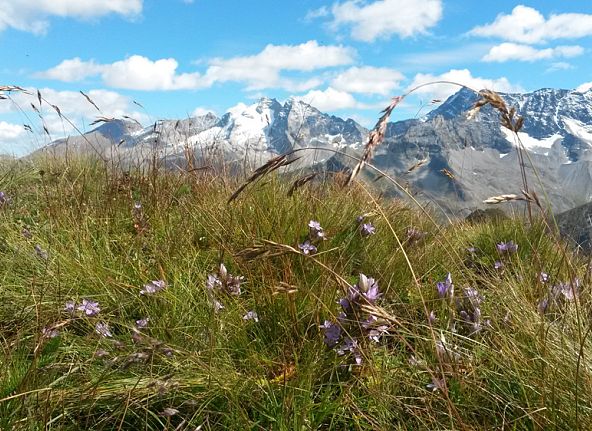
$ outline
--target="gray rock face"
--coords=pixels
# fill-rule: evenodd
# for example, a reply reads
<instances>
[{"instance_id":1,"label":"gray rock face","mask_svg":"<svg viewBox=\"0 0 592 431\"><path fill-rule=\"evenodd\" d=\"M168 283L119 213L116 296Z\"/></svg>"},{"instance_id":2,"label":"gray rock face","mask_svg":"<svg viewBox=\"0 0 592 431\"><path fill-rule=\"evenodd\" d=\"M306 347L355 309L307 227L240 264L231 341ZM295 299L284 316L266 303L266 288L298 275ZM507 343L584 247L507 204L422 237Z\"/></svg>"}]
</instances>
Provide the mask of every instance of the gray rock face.
<instances>
[{"instance_id":1,"label":"gray rock face","mask_svg":"<svg viewBox=\"0 0 592 431\"><path fill-rule=\"evenodd\" d=\"M488 105L472 120L467 119L467 113L478 99L478 95L463 88L423 118L389 123L383 144L376 149L372 163L394 178L419 200L432 202L449 214L465 216L475 209L484 207L481 201L492 196L511 193L519 194L522 187L518 149L523 148L529 186L542 198L546 195L553 210L557 213L592 200L592 91L582 93L565 90L542 89L528 94L502 94L508 105L525 118L524 125L517 137L500 125L499 114ZM282 104L275 99L263 98L253 105L239 105L220 117L211 114L180 120L164 120L146 128L124 121L108 123L85 135L57 141L47 148L57 153L67 149L98 152L105 157L115 157L126 163L144 163L158 158L170 166L184 166L187 155L192 155L203 163L220 160L241 165L245 169L253 169L275 156L293 150L313 147L344 152L354 156L359 155L369 131L352 120L328 115L303 102L291 99ZM356 162L345 156L328 151L311 151L297 153L302 157L291 169L309 168L338 170L351 168ZM384 178L374 183L386 193L395 196L405 195ZM362 177L377 179L368 167Z\"/></svg>"},{"instance_id":2,"label":"gray rock face","mask_svg":"<svg viewBox=\"0 0 592 431\"><path fill-rule=\"evenodd\" d=\"M561 235L575 246L581 248L581 250L588 254L592 254L592 203L588 203L578 207L556 215L556 219Z\"/></svg>"}]
</instances>

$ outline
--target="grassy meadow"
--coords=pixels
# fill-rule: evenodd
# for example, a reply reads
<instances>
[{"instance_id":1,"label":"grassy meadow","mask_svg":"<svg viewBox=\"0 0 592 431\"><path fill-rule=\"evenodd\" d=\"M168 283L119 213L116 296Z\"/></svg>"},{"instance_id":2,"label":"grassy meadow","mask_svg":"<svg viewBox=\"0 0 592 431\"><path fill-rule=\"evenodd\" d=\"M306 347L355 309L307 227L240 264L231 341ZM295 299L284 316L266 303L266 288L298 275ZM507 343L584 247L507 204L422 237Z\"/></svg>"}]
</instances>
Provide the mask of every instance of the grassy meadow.
<instances>
[{"instance_id":1,"label":"grassy meadow","mask_svg":"<svg viewBox=\"0 0 592 431\"><path fill-rule=\"evenodd\" d=\"M262 178L228 203L241 181L210 171L170 172L157 168L123 171L93 160L54 160L40 158L34 161L3 161L0 176L0 323L0 430L312 430L587 429L592 421L592 364L590 274L586 259L569 251L542 219L515 218L471 224L461 221L441 224L419 207L378 196L361 181L344 188L340 175L303 185L288 196L293 181L275 172Z\"/></svg>"}]
</instances>

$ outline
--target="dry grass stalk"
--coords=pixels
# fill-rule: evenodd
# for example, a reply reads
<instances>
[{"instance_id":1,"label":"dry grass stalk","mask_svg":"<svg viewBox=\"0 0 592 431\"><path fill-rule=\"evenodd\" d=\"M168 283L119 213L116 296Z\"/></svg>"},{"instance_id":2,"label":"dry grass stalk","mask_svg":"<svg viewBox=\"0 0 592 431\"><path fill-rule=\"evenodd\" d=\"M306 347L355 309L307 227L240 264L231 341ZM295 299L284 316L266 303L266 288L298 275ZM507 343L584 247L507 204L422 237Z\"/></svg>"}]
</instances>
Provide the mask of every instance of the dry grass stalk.
<instances>
[{"instance_id":1,"label":"dry grass stalk","mask_svg":"<svg viewBox=\"0 0 592 431\"><path fill-rule=\"evenodd\" d=\"M294 181L287 193L287 197L291 197L295 191L307 183L313 180L318 174L319 173L311 173L313 174L306 175Z\"/></svg>"},{"instance_id":2,"label":"dry grass stalk","mask_svg":"<svg viewBox=\"0 0 592 431\"><path fill-rule=\"evenodd\" d=\"M426 158L419 161L407 169L407 173L410 173L428 163L428 159Z\"/></svg>"},{"instance_id":3,"label":"dry grass stalk","mask_svg":"<svg viewBox=\"0 0 592 431\"><path fill-rule=\"evenodd\" d=\"M487 199L483 201L483 203L488 204L497 204L505 202L514 201L522 201L526 199L522 197L515 194L504 194L502 195L494 196Z\"/></svg>"},{"instance_id":4,"label":"dry grass stalk","mask_svg":"<svg viewBox=\"0 0 592 431\"><path fill-rule=\"evenodd\" d=\"M268 174L284 166L287 166L292 163L298 160L301 157L290 158L292 157L288 157L294 153L286 153L271 159L263 165L256 169L252 176L233 193L228 200L227 203L230 203L237 198L244 189L250 184L254 182Z\"/></svg>"},{"instance_id":5,"label":"dry grass stalk","mask_svg":"<svg viewBox=\"0 0 592 431\"><path fill-rule=\"evenodd\" d=\"M101 112L100 108L96 105L94 101L86 94L82 91L80 91L80 92L91 105L97 109L97 111Z\"/></svg>"},{"instance_id":6,"label":"dry grass stalk","mask_svg":"<svg viewBox=\"0 0 592 431\"><path fill-rule=\"evenodd\" d=\"M372 158L373 152L382 142L384 139L388 122L394 108L403 100L403 96L395 96L390 103L381 113L382 113L374 128L370 133L361 159L352 171L348 179L347 185L349 185L355 178L368 161Z\"/></svg>"}]
</instances>

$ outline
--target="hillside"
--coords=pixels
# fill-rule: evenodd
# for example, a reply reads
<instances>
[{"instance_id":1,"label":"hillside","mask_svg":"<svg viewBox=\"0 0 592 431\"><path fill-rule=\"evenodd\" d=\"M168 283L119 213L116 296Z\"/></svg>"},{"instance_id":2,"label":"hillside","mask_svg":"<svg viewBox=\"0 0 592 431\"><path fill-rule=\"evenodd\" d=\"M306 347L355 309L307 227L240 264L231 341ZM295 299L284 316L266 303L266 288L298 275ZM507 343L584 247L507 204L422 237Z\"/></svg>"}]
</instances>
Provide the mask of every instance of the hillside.
<instances>
[{"instance_id":1,"label":"hillside","mask_svg":"<svg viewBox=\"0 0 592 431\"><path fill-rule=\"evenodd\" d=\"M340 175L302 186L286 196L292 185L285 176L270 175L251 185L230 204L227 200L243 179L208 170L175 173L158 167L124 172L96 160L71 158L2 163L0 181L0 286L0 429L91 429L204 430L227 429L512 429L584 429L592 420L592 385L590 329L590 273L584 261L570 253L539 222L529 225L520 219L478 224L454 223L444 226L432 223L431 214L369 192L361 182L343 189Z\"/></svg>"}]
</instances>

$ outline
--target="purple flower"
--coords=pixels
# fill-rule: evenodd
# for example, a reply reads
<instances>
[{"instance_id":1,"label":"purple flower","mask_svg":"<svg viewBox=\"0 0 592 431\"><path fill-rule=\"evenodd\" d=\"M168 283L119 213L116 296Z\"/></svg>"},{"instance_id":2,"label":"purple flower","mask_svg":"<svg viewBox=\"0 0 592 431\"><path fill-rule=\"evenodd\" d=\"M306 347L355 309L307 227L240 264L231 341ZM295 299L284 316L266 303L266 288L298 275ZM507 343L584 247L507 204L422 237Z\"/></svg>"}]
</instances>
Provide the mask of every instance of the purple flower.
<instances>
[{"instance_id":1,"label":"purple flower","mask_svg":"<svg viewBox=\"0 0 592 431\"><path fill-rule=\"evenodd\" d=\"M312 220L310 220L308 224L309 230L310 235L311 239L321 239L325 238L325 234L323 229L318 221Z\"/></svg>"},{"instance_id":2,"label":"purple flower","mask_svg":"<svg viewBox=\"0 0 592 431\"><path fill-rule=\"evenodd\" d=\"M298 245L303 254L307 255L316 253L317 252L317 248L315 246L311 244L309 240L307 240L303 243Z\"/></svg>"},{"instance_id":3,"label":"purple flower","mask_svg":"<svg viewBox=\"0 0 592 431\"><path fill-rule=\"evenodd\" d=\"M23 228L21 232L22 236L27 239L32 239L32 235L29 229L27 228Z\"/></svg>"},{"instance_id":4,"label":"purple flower","mask_svg":"<svg viewBox=\"0 0 592 431\"><path fill-rule=\"evenodd\" d=\"M470 247L468 247L467 250L470 254L475 254L477 250L476 247L472 246Z\"/></svg>"},{"instance_id":5,"label":"purple flower","mask_svg":"<svg viewBox=\"0 0 592 431\"><path fill-rule=\"evenodd\" d=\"M214 275L210 274L208 274L206 283L206 287L211 290L222 285L222 283L220 279Z\"/></svg>"},{"instance_id":6,"label":"purple flower","mask_svg":"<svg viewBox=\"0 0 592 431\"><path fill-rule=\"evenodd\" d=\"M376 229L375 228L371 223L365 223L361 225L360 231L363 237L367 237L371 235L375 234Z\"/></svg>"},{"instance_id":7,"label":"purple flower","mask_svg":"<svg viewBox=\"0 0 592 431\"><path fill-rule=\"evenodd\" d=\"M432 382L426 385L426 388L431 391L434 392L438 390L444 391L446 387L444 379L439 379L434 377L433 379L432 377Z\"/></svg>"},{"instance_id":8,"label":"purple flower","mask_svg":"<svg viewBox=\"0 0 592 431\"><path fill-rule=\"evenodd\" d=\"M34 247L36 255L40 258L44 260L47 260L48 258L48 254L46 250L42 249L40 245L38 244Z\"/></svg>"},{"instance_id":9,"label":"purple flower","mask_svg":"<svg viewBox=\"0 0 592 431\"><path fill-rule=\"evenodd\" d=\"M224 309L224 305L220 302L219 301L214 299L213 302L214 311L217 313L223 309Z\"/></svg>"},{"instance_id":10,"label":"purple flower","mask_svg":"<svg viewBox=\"0 0 592 431\"><path fill-rule=\"evenodd\" d=\"M76 303L73 301L67 301L64 306L64 310L72 314L75 312L76 307Z\"/></svg>"},{"instance_id":11,"label":"purple flower","mask_svg":"<svg viewBox=\"0 0 592 431\"><path fill-rule=\"evenodd\" d=\"M383 295L379 292L378 284L373 280L375 279L369 278L372 282L366 293L364 291L363 295L370 304L374 304L378 298Z\"/></svg>"},{"instance_id":12,"label":"purple flower","mask_svg":"<svg viewBox=\"0 0 592 431\"><path fill-rule=\"evenodd\" d=\"M102 322L98 322L95 326L95 331L100 335L105 338L112 337L112 333L110 331L109 325L106 323Z\"/></svg>"},{"instance_id":13,"label":"purple flower","mask_svg":"<svg viewBox=\"0 0 592 431\"><path fill-rule=\"evenodd\" d=\"M431 324L433 324L437 319L434 311L432 309L428 317L428 322Z\"/></svg>"},{"instance_id":14,"label":"purple flower","mask_svg":"<svg viewBox=\"0 0 592 431\"><path fill-rule=\"evenodd\" d=\"M338 347L336 351L339 356L343 356L347 353L353 353L356 364L359 365L362 363L362 357L357 340L347 336L344 340L343 344Z\"/></svg>"},{"instance_id":15,"label":"purple flower","mask_svg":"<svg viewBox=\"0 0 592 431\"><path fill-rule=\"evenodd\" d=\"M494 265L494 269L499 270L503 268L504 266L504 264L500 261L495 261Z\"/></svg>"},{"instance_id":16,"label":"purple flower","mask_svg":"<svg viewBox=\"0 0 592 431\"><path fill-rule=\"evenodd\" d=\"M144 285L143 289L140 292L141 295L149 295L154 294L166 288L166 282L163 280L154 280Z\"/></svg>"},{"instance_id":17,"label":"purple flower","mask_svg":"<svg viewBox=\"0 0 592 431\"><path fill-rule=\"evenodd\" d=\"M338 324L325 320L323 325L319 326L324 330L324 342L328 347L332 348L337 345L341 337L341 328Z\"/></svg>"},{"instance_id":18,"label":"purple flower","mask_svg":"<svg viewBox=\"0 0 592 431\"><path fill-rule=\"evenodd\" d=\"M148 326L149 318L143 318L145 319L140 319L135 321L136 326L138 329L142 329L147 327Z\"/></svg>"},{"instance_id":19,"label":"purple flower","mask_svg":"<svg viewBox=\"0 0 592 431\"><path fill-rule=\"evenodd\" d=\"M358 217L357 215L356 221L358 224L363 222L362 221L366 218L365 217L364 215L359 215Z\"/></svg>"},{"instance_id":20,"label":"purple flower","mask_svg":"<svg viewBox=\"0 0 592 431\"><path fill-rule=\"evenodd\" d=\"M452 282L451 273L448 273L446 278L444 282L437 282L436 286L439 297L442 298L446 297L448 294L451 298L453 296L454 288L454 286Z\"/></svg>"},{"instance_id":21,"label":"purple flower","mask_svg":"<svg viewBox=\"0 0 592 431\"><path fill-rule=\"evenodd\" d=\"M94 354L94 356L98 358L102 358L106 356L108 356L109 353L106 350L102 349L98 349Z\"/></svg>"},{"instance_id":22,"label":"purple flower","mask_svg":"<svg viewBox=\"0 0 592 431\"><path fill-rule=\"evenodd\" d=\"M137 201L134 204L134 210L138 211L142 209L142 205L141 202Z\"/></svg>"},{"instance_id":23,"label":"purple flower","mask_svg":"<svg viewBox=\"0 0 592 431\"><path fill-rule=\"evenodd\" d=\"M537 308L537 309L540 314L544 314L547 312L549 304L549 302L548 298L544 298L538 303Z\"/></svg>"},{"instance_id":24,"label":"purple flower","mask_svg":"<svg viewBox=\"0 0 592 431\"><path fill-rule=\"evenodd\" d=\"M550 279L550 275L544 272L540 272L538 277L540 282L543 283L547 283Z\"/></svg>"},{"instance_id":25,"label":"purple flower","mask_svg":"<svg viewBox=\"0 0 592 431\"><path fill-rule=\"evenodd\" d=\"M10 202L10 198L2 191L0 191L0 206L2 206Z\"/></svg>"},{"instance_id":26,"label":"purple flower","mask_svg":"<svg viewBox=\"0 0 592 431\"><path fill-rule=\"evenodd\" d=\"M99 303L91 300L83 299L81 305L77 308L79 311L83 311L87 316L96 316L100 311Z\"/></svg>"},{"instance_id":27,"label":"purple flower","mask_svg":"<svg viewBox=\"0 0 592 431\"><path fill-rule=\"evenodd\" d=\"M518 247L519 246L512 241L508 241L510 242L502 242L497 244L496 247L499 253L513 253L517 252Z\"/></svg>"},{"instance_id":28,"label":"purple flower","mask_svg":"<svg viewBox=\"0 0 592 431\"><path fill-rule=\"evenodd\" d=\"M243 316L243 320L253 320L256 322L260 321L259 320L257 313L254 311L249 311Z\"/></svg>"}]
</instances>

